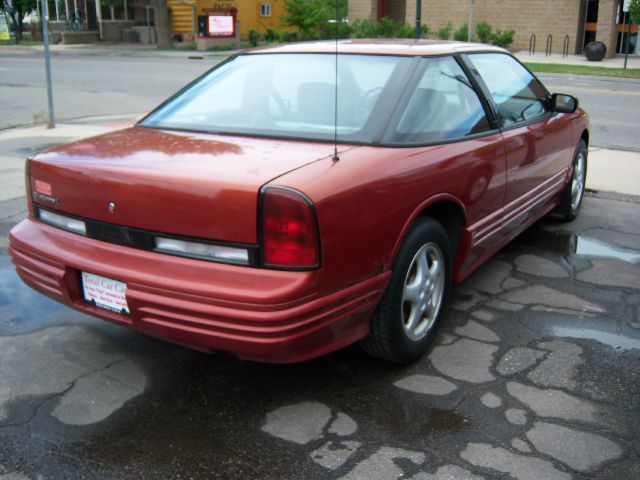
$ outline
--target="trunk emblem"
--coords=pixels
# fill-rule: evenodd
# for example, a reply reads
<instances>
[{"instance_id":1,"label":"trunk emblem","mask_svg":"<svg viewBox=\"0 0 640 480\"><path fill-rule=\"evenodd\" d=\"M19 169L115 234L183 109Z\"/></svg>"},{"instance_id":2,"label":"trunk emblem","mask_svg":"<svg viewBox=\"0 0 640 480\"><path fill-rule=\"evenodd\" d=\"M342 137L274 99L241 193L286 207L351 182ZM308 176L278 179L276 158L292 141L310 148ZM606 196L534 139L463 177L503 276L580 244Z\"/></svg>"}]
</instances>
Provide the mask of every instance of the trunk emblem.
<instances>
[{"instance_id":1,"label":"trunk emblem","mask_svg":"<svg viewBox=\"0 0 640 480\"><path fill-rule=\"evenodd\" d=\"M116 206L114 202L109 202L108 207L109 212L112 213L116 210L115 209Z\"/></svg>"}]
</instances>

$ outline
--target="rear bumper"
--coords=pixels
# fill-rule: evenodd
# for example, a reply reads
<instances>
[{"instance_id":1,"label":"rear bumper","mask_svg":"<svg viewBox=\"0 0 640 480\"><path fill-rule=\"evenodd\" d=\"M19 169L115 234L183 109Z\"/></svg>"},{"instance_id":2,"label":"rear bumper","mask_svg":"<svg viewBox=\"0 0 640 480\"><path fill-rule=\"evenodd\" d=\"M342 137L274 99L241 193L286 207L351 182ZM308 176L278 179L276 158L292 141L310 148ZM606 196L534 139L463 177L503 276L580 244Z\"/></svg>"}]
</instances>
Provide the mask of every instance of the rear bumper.
<instances>
[{"instance_id":1,"label":"rear bumper","mask_svg":"<svg viewBox=\"0 0 640 480\"><path fill-rule=\"evenodd\" d=\"M30 218L14 227L10 234L9 250L18 274L28 285L54 299L82 311L153 336L206 351L222 350L253 360L280 363L298 362L324 354L357 341L368 333L369 319L390 277L388 272L331 294L320 295L322 271L298 272L257 269L182 258L125 247L90 239L49 226ZM80 278L82 270L124 282L127 286L127 301L131 315L121 315L98 308L84 300Z\"/></svg>"}]
</instances>

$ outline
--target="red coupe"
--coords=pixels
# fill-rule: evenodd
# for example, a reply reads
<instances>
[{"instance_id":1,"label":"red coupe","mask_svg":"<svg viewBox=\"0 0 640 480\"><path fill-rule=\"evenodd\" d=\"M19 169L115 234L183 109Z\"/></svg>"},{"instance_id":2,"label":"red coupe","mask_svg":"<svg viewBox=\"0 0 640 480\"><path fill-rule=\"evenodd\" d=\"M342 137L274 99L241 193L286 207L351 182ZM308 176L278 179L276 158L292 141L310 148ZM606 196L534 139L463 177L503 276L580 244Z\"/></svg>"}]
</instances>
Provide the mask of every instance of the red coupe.
<instances>
[{"instance_id":1,"label":"red coupe","mask_svg":"<svg viewBox=\"0 0 640 480\"><path fill-rule=\"evenodd\" d=\"M296 362L315 357L359 341L370 354L398 362L409 362L423 355L435 334L452 282L459 282L532 223L553 210L562 220L573 220L580 209L585 182L589 129L587 115L570 95L550 94L535 76L505 50L484 45L448 42L355 40L287 45L253 50L232 57L190 84L131 128L47 150L26 161L29 216L11 231L9 249L20 277L39 292L82 311L160 338L206 351L224 350L245 358L270 362Z\"/></svg>"}]
</instances>

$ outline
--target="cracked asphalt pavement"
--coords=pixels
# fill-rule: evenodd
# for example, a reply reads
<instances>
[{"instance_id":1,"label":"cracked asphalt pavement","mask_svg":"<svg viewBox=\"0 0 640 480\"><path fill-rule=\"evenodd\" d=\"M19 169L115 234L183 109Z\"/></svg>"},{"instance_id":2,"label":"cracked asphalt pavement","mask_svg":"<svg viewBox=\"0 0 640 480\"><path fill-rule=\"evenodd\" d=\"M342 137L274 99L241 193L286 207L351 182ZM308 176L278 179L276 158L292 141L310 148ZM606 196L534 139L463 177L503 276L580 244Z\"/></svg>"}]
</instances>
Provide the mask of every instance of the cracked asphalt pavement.
<instances>
[{"instance_id":1,"label":"cracked asphalt pavement","mask_svg":"<svg viewBox=\"0 0 640 480\"><path fill-rule=\"evenodd\" d=\"M466 480L491 479L640 479L640 198L592 193L586 196L580 218L568 225L545 219L529 229L455 290L430 354L411 366L392 365L368 357L355 346L303 364L283 366L252 363L223 354L207 355L153 339L66 308L28 289L16 276L5 249L0 253L0 480L94 478L98 479L157 478L361 479ZM25 215L23 198L0 202L0 246L6 248L8 228Z\"/></svg>"}]
</instances>

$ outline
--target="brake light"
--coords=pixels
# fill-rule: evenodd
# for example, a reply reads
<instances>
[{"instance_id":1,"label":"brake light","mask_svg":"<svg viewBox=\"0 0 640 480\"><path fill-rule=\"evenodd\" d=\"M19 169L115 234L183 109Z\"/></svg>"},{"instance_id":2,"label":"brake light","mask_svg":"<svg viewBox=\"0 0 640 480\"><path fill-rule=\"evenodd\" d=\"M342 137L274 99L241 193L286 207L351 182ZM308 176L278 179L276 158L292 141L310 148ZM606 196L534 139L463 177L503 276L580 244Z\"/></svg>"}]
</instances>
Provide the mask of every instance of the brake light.
<instances>
[{"instance_id":1,"label":"brake light","mask_svg":"<svg viewBox=\"0 0 640 480\"><path fill-rule=\"evenodd\" d=\"M314 211L311 201L298 192L284 188L268 187L262 191L262 262L266 266L297 268L311 268L319 265L319 240Z\"/></svg>"},{"instance_id":2,"label":"brake light","mask_svg":"<svg viewBox=\"0 0 640 480\"><path fill-rule=\"evenodd\" d=\"M30 169L31 161L28 157L25 162L25 189L27 204L28 214L33 217L35 213L34 211L32 195L31 186Z\"/></svg>"}]
</instances>

